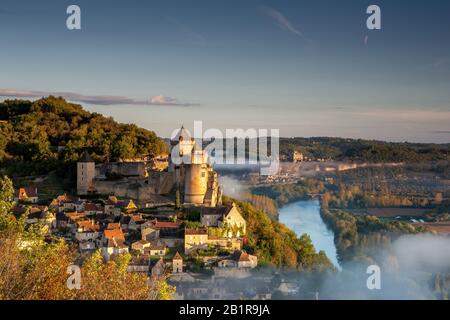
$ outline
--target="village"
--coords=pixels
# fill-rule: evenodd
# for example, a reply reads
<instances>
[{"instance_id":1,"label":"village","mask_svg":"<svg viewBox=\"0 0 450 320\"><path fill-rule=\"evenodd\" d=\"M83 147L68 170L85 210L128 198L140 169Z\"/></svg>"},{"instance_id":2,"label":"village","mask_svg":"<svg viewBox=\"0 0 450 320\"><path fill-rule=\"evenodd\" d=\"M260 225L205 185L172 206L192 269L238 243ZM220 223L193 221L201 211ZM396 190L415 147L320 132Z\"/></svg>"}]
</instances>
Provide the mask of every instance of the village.
<instances>
[{"instance_id":1,"label":"village","mask_svg":"<svg viewBox=\"0 0 450 320\"><path fill-rule=\"evenodd\" d=\"M16 217L25 216L27 225L39 224L46 234L63 238L76 249L82 260L99 249L105 262L120 254L129 253L132 257L128 267L128 272L141 272L153 276L168 276L169 281L176 283L193 283L198 274L222 278L240 278L248 276L251 269L257 267L257 257L244 251L243 247L246 243L246 222L234 202L222 204L222 192L218 182L217 174L208 163L206 152L195 150L195 141L189 137L187 131L182 128L172 144L182 156L191 155L186 162L175 165L168 159L167 164L148 169L140 163L95 164L87 152L82 154L77 163L77 195L62 194L45 204L39 197L39 190L34 187L22 187L15 190L14 197L15 206L13 210ZM116 165L116 172L113 179L104 177L111 176L111 171L105 173L105 167L113 169ZM177 289L178 298L182 299L184 294ZM117 166L121 166L121 171L117 173Z\"/></svg>"}]
</instances>

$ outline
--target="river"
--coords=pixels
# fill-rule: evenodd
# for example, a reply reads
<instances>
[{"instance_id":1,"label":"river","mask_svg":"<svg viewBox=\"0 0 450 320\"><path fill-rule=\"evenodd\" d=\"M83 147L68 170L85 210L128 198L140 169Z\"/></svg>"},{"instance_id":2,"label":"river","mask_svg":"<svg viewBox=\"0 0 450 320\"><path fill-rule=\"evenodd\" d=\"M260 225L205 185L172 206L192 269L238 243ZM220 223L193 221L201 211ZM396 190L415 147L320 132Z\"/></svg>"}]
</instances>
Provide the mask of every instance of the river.
<instances>
[{"instance_id":1,"label":"river","mask_svg":"<svg viewBox=\"0 0 450 320\"><path fill-rule=\"evenodd\" d=\"M280 208L279 213L279 221L287 226L291 229L300 237L304 232L309 235L317 251L323 250L332 263L338 268L340 269L339 263L337 257L337 253L334 241L334 235L333 231L329 229L323 221L320 215L320 204L318 200L300 200L302 201L297 201Z\"/></svg>"}]
</instances>

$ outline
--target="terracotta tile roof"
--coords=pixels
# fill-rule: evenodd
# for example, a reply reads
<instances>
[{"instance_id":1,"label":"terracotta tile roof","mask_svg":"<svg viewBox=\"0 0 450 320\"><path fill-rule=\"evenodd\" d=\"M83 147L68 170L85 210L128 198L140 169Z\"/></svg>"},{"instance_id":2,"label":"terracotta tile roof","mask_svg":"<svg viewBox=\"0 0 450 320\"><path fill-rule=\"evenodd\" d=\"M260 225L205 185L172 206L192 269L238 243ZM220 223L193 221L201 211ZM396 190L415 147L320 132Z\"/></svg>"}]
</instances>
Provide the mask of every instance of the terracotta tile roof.
<instances>
[{"instance_id":1,"label":"terracotta tile roof","mask_svg":"<svg viewBox=\"0 0 450 320\"><path fill-rule=\"evenodd\" d=\"M108 223L107 228L105 229L111 230L116 229L120 229L120 223Z\"/></svg>"},{"instance_id":2,"label":"terracotta tile roof","mask_svg":"<svg viewBox=\"0 0 450 320\"><path fill-rule=\"evenodd\" d=\"M183 260L183 259L179 253L178 250L173 258L173 260Z\"/></svg>"},{"instance_id":3,"label":"terracotta tile roof","mask_svg":"<svg viewBox=\"0 0 450 320\"><path fill-rule=\"evenodd\" d=\"M244 262L249 262L250 260L249 255L244 251L235 251L233 254L233 258L235 261Z\"/></svg>"},{"instance_id":4,"label":"terracotta tile roof","mask_svg":"<svg viewBox=\"0 0 450 320\"><path fill-rule=\"evenodd\" d=\"M164 244L152 243L149 249L152 250L165 250L167 247L168 246Z\"/></svg>"},{"instance_id":5,"label":"terracotta tile roof","mask_svg":"<svg viewBox=\"0 0 450 320\"><path fill-rule=\"evenodd\" d=\"M69 212L71 213L66 213L66 217L67 216L69 220L74 221L74 222L80 219L84 219L86 217L85 213L73 212Z\"/></svg>"},{"instance_id":6,"label":"terracotta tile roof","mask_svg":"<svg viewBox=\"0 0 450 320\"><path fill-rule=\"evenodd\" d=\"M122 229L114 229L110 230L106 229L108 230L104 230L104 235L106 239L118 239L125 240L125 238Z\"/></svg>"},{"instance_id":7,"label":"terracotta tile roof","mask_svg":"<svg viewBox=\"0 0 450 320\"><path fill-rule=\"evenodd\" d=\"M141 216L137 215L133 215L131 216L131 220L132 220L136 222L143 221L143 218Z\"/></svg>"},{"instance_id":8,"label":"terracotta tile roof","mask_svg":"<svg viewBox=\"0 0 450 320\"><path fill-rule=\"evenodd\" d=\"M107 247L127 248L128 246L125 245L123 239L111 238L112 239L108 239Z\"/></svg>"},{"instance_id":9,"label":"terracotta tile roof","mask_svg":"<svg viewBox=\"0 0 450 320\"><path fill-rule=\"evenodd\" d=\"M103 212L103 207L100 205L93 203L86 203L84 207L85 207L85 211L99 211Z\"/></svg>"},{"instance_id":10,"label":"terracotta tile roof","mask_svg":"<svg viewBox=\"0 0 450 320\"><path fill-rule=\"evenodd\" d=\"M30 208L30 213L42 213L48 210L47 209L45 206L34 206Z\"/></svg>"},{"instance_id":11,"label":"terracotta tile roof","mask_svg":"<svg viewBox=\"0 0 450 320\"><path fill-rule=\"evenodd\" d=\"M206 235L208 234L208 230L206 229L185 229L185 234L188 235Z\"/></svg>"},{"instance_id":12,"label":"terracotta tile roof","mask_svg":"<svg viewBox=\"0 0 450 320\"><path fill-rule=\"evenodd\" d=\"M116 196L109 196L108 199L107 204L110 205L116 205L118 202L118 200Z\"/></svg>"},{"instance_id":13,"label":"terracotta tile roof","mask_svg":"<svg viewBox=\"0 0 450 320\"><path fill-rule=\"evenodd\" d=\"M97 232L101 229L100 228L98 224L93 224L91 221L87 220L83 220L85 221L81 221L77 222L77 226L83 230L83 232Z\"/></svg>"},{"instance_id":14,"label":"terracotta tile roof","mask_svg":"<svg viewBox=\"0 0 450 320\"><path fill-rule=\"evenodd\" d=\"M81 199L64 194L62 195L57 196L57 198L52 201L52 203L55 202L59 205L66 203L75 203Z\"/></svg>"},{"instance_id":15,"label":"terracotta tile roof","mask_svg":"<svg viewBox=\"0 0 450 320\"><path fill-rule=\"evenodd\" d=\"M154 228L159 229L178 229L180 226L181 225L177 222L164 222L156 221L154 224Z\"/></svg>"},{"instance_id":16,"label":"terracotta tile roof","mask_svg":"<svg viewBox=\"0 0 450 320\"><path fill-rule=\"evenodd\" d=\"M133 243L133 244L138 243L143 245L150 244L150 242L146 240L140 239L142 240L139 240Z\"/></svg>"}]
</instances>

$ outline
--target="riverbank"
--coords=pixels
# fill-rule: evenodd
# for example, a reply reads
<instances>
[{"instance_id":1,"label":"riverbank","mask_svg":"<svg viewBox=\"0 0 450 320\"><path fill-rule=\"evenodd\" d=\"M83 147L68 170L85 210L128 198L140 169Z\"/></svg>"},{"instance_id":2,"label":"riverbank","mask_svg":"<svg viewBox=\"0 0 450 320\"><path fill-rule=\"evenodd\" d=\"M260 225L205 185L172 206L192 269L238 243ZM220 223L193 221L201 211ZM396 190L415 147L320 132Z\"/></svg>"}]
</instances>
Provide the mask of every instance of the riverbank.
<instances>
[{"instance_id":1,"label":"riverbank","mask_svg":"<svg viewBox=\"0 0 450 320\"><path fill-rule=\"evenodd\" d=\"M335 244L335 239L334 232L326 225L321 216L320 209L320 202L317 200L298 200L282 207L279 210L279 221L295 232L298 237L305 233L309 235L316 250L324 252L335 267L340 268L340 266L337 251Z\"/></svg>"}]
</instances>

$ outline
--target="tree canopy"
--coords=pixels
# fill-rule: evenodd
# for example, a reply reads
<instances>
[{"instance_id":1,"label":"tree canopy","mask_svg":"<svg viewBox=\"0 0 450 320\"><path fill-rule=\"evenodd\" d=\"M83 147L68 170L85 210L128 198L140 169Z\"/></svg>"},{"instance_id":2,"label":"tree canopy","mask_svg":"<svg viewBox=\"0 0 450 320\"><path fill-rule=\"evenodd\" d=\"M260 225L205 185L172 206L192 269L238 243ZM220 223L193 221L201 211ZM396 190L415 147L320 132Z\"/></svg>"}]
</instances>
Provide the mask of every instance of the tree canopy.
<instances>
[{"instance_id":1,"label":"tree canopy","mask_svg":"<svg viewBox=\"0 0 450 320\"><path fill-rule=\"evenodd\" d=\"M258 255L258 263L280 267L284 267L294 269L301 271L319 271L332 270L333 266L323 251L317 252L309 236L306 233L299 237L291 230L287 226L269 218L265 212L257 209L247 202L241 202L233 200L239 207L240 211L247 223L247 242L244 248L250 253ZM227 203L233 201L225 197L224 202Z\"/></svg>"},{"instance_id":2,"label":"tree canopy","mask_svg":"<svg viewBox=\"0 0 450 320\"><path fill-rule=\"evenodd\" d=\"M29 300L94 299L118 299L135 300L158 299L170 299L174 292L174 288L166 283L164 277L149 279L146 274L128 272L127 267L131 258L129 254L120 255L116 258L104 263L99 250L85 258L78 255L76 249L67 244L64 239L47 234L39 223L32 226L26 226L24 215L16 219L11 212L12 184L8 177L0 177L0 299ZM71 289L66 285L69 279L68 266L76 265L80 267L81 277L81 285L79 289Z\"/></svg>"},{"instance_id":3,"label":"tree canopy","mask_svg":"<svg viewBox=\"0 0 450 320\"><path fill-rule=\"evenodd\" d=\"M40 174L47 173L51 170L58 169L65 171L64 166L77 160L86 149L95 161L117 160L156 155L167 151L167 144L153 132L139 127L133 124L124 124L118 123L112 118L105 117L97 113L91 113L83 109L80 105L67 102L61 97L51 96L34 101L20 100L6 100L0 104L0 166L7 169L5 173Z\"/></svg>"}]
</instances>

